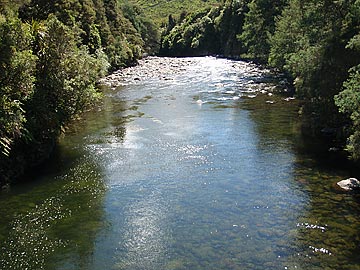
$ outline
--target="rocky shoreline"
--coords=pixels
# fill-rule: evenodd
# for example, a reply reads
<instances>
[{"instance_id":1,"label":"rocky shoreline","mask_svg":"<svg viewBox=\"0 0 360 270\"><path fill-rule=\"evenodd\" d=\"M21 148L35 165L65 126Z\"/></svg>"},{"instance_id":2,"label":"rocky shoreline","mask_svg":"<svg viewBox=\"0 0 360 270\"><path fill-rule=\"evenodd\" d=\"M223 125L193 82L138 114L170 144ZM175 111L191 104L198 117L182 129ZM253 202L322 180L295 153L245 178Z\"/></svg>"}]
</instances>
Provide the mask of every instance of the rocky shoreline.
<instances>
[{"instance_id":1,"label":"rocky shoreline","mask_svg":"<svg viewBox=\"0 0 360 270\"><path fill-rule=\"evenodd\" d=\"M138 60L138 64L135 66L122 69L116 71L106 77L101 79L99 82L104 85L108 86L113 89L121 85L126 85L130 82L153 79L170 80L170 76L176 75L186 71L186 67L193 64L197 62L196 58L180 58L160 57L151 56Z\"/></svg>"},{"instance_id":2,"label":"rocky shoreline","mask_svg":"<svg viewBox=\"0 0 360 270\"><path fill-rule=\"evenodd\" d=\"M199 65L204 57L165 57L149 56L138 61L137 65L118 70L107 76L99 80L99 83L114 89L119 86L126 85L139 81L143 81L155 79L160 80L172 80L177 76L183 73L189 72L189 68ZM268 77L271 73L271 77L275 77L273 73L268 69L262 67L252 62L238 61L232 60L232 67L239 71L239 77L243 72L249 77L255 78L259 77L263 78ZM211 59L217 57L207 56ZM282 82L280 84L284 84L287 82Z\"/></svg>"}]
</instances>

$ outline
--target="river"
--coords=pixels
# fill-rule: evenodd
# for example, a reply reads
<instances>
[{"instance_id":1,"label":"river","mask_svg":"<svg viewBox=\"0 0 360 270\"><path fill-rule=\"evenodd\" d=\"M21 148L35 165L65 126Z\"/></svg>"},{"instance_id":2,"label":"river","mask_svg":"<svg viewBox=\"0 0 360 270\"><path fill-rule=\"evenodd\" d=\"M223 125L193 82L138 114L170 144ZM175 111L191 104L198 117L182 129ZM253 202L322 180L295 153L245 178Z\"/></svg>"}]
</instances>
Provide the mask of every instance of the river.
<instances>
[{"instance_id":1,"label":"river","mask_svg":"<svg viewBox=\"0 0 360 270\"><path fill-rule=\"evenodd\" d=\"M234 269L248 270L311 269L360 269L360 218L359 195L343 193L335 188L336 182L351 176L349 171L331 162L331 155L324 155L321 160L313 153L318 143L304 139L300 134L299 104L297 100L287 96L284 83L269 71L250 63L209 57L180 59L158 58L147 58L138 66L111 75L106 81L109 86L105 90L104 105L70 127L50 161L42 168L28 175L29 181L0 194L0 269L96 270L109 269L137 270Z\"/></svg>"}]
</instances>

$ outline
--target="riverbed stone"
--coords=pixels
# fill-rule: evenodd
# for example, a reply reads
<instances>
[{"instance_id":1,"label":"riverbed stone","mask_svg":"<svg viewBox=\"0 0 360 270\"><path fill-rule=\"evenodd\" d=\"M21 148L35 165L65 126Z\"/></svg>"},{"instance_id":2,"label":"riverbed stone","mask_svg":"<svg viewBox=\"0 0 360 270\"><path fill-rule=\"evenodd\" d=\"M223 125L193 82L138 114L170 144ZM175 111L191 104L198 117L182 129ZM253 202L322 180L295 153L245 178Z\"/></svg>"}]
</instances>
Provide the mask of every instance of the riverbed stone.
<instances>
[{"instance_id":1,"label":"riverbed stone","mask_svg":"<svg viewBox=\"0 0 360 270\"><path fill-rule=\"evenodd\" d=\"M343 180L337 183L338 186L342 189L346 191L349 191L360 190L360 181L358 179L354 178L349 178L344 180Z\"/></svg>"}]
</instances>

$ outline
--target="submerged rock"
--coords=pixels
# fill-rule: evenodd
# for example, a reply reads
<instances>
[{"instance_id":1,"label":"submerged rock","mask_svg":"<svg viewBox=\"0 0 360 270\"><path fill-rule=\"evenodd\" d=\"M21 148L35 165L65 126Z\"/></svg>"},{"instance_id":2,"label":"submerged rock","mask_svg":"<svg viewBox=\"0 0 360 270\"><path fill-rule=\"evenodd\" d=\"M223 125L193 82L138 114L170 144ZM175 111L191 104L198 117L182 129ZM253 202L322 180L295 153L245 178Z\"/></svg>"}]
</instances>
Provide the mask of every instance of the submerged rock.
<instances>
[{"instance_id":1,"label":"submerged rock","mask_svg":"<svg viewBox=\"0 0 360 270\"><path fill-rule=\"evenodd\" d=\"M343 180L337 183L338 186L342 189L346 191L349 191L360 190L360 181L355 178L348 178L350 179Z\"/></svg>"}]
</instances>

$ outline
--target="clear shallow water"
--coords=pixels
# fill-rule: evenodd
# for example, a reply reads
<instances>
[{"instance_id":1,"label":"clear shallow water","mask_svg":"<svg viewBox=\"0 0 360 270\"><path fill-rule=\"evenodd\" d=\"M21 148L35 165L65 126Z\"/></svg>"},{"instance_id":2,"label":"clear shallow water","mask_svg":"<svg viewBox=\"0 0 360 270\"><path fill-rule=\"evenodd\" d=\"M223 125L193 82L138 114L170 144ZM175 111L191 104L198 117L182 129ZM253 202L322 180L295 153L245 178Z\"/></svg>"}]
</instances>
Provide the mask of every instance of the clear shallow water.
<instances>
[{"instance_id":1,"label":"clear shallow water","mask_svg":"<svg viewBox=\"0 0 360 270\"><path fill-rule=\"evenodd\" d=\"M336 182L351 175L346 171L323 165L309 155L299 133L298 102L268 91L282 90L281 85L267 71L246 63L214 58L190 58L181 60L162 59L160 68L151 64L159 59L146 60L143 65L149 64L157 73L143 73L149 69L134 68L121 77L116 89L108 90L102 109L73 126L66 137L62 139L56 154L44 172L31 175L35 182L13 188L0 196L0 269L229 269L360 269L359 196L339 192L333 187Z\"/></svg>"}]
</instances>

